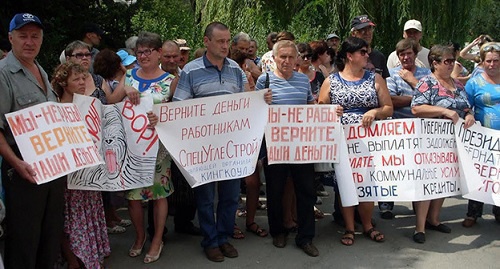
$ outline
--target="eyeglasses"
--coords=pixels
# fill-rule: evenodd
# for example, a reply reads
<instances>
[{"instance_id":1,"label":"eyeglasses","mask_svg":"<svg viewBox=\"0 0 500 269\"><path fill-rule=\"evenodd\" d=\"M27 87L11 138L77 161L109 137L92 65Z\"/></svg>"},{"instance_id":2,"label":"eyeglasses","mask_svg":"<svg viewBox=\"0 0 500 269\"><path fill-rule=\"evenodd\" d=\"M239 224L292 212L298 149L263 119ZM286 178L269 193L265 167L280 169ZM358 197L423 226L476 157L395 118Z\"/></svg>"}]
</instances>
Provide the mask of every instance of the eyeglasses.
<instances>
[{"instance_id":1,"label":"eyeglasses","mask_svg":"<svg viewBox=\"0 0 500 269\"><path fill-rule=\"evenodd\" d=\"M89 58L93 55L90 53L75 53L77 54L72 54L71 57L74 57L78 59Z\"/></svg>"},{"instance_id":2,"label":"eyeglasses","mask_svg":"<svg viewBox=\"0 0 500 269\"><path fill-rule=\"evenodd\" d=\"M301 54L300 57L304 60L311 60L312 58L312 54Z\"/></svg>"},{"instance_id":3,"label":"eyeglasses","mask_svg":"<svg viewBox=\"0 0 500 269\"><path fill-rule=\"evenodd\" d=\"M440 61L446 65L451 65L455 63L456 59L454 58L450 58L448 59L447 59Z\"/></svg>"},{"instance_id":4,"label":"eyeglasses","mask_svg":"<svg viewBox=\"0 0 500 269\"><path fill-rule=\"evenodd\" d=\"M136 56L139 57L143 55L146 56L150 56L152 52L153 51L157 49L146 49L142 51L137 50L136 52Z\"/></svg>"},{"instance_id":5,"label":"eyeglasses","mask_svg":"<svg viewBox=\"0 0 500 269\"><path fill-rule=\"evenodd\" d=\"M485 45L482 49L483 52L500 51L500 47L499 43L493 43L491 44Z\"/></svg>"},{"instance_id":6,"label":"eyeglasses","mask_svg":"<svg viewBox=\"0 0 500 269\"><path fill-rule=\"evenodd\" d=\"M364 49L360 49L362 50L358 50L362 56L366 56L364 55L368 54L368 50Z\"/></svg>"}]
</instances>

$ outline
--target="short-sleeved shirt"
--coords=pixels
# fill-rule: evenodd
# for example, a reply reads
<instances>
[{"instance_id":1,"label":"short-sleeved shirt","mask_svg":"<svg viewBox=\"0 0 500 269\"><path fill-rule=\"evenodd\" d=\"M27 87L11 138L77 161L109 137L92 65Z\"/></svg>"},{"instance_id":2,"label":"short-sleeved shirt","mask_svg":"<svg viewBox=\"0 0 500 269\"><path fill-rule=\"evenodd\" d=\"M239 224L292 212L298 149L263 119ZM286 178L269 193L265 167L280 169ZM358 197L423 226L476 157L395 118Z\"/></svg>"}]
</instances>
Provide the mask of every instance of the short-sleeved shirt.
<instances>
[{"instance_id":1,"label":"short-sleeved shirt","mask_svg":"<svg viewBox=\"0 0 500 269\"><path fill-rule=\"evenodd\" d=\"M438 106L455 111L463 119L471 107L463 85L458 80L454 80L456 88L455 93L443 87L432 75L428 75L420 80L416 88L417 90L412 100L411 107L428 104L429 105Z\"/></svg>"},{"instance_id":2,"label":"short-sleeved shirt","mask_svg":"<svg viewBox=\"0 0 500 269\"><path fill-rule=\"evenodd\" d=\"M176 101L188 99L236 93L244 91L244 86L247 82L246 75L236 62L228 58L225 59L221 70L210 62L205 54L201 57L194 60L185 65L180 75L180 79L174 94L173 100Z\"/></svg>"},{"instance_id":3,"label":"short-sleeved shirt","mask_svg":"<svg viewBox=\"0 0 500 269\"><path fill-rule=\"evenodd\" d=\"M467 81L465 88L471 105L474 109L474 115L476 120L480 121L483 126L494 129L500 130L500 84L494 84L490 83L481 75L477 75Z\"/></svg>"},{"instance_id":4,"label":"short-sleeved shirt","mask_svg":"<svg viewBox=\"0 0 500 269\"><path fill-rule=\"evenodd\" d=\"M11 51L6 58L0 61L0 130L4 130L4 135L9 145L15 145L15 141L5 117L5 114L16 111L48 101L57 101L57 97L53 90L46 73L40 65L35 61L45 85L47 92L45 93L42 87L32 73L27 68L22 65Z\"/></svg>"},{"instance_id":5,"label":"short-sleeved shirt","mask_svg":"<svg viewBox=\"0 0 500 269\"><path fill-rule=\"evenodd\" d=\"M367 68L370 72L371 71L375 72L381 75L384 79L390 76L387 68L387 64L385 56L379 51L374 49L373 48L369 55L369 58Z\"/></svg>"},{"instance_id":6,"label":"short-sleeved shirt","mask_svg":"<svg viewBox=\"0 0 500 269\"><path fill-rule=\"evenodd\" d=\"M388 89L391 96L414 96L414 88L400 77L399 72L402 68L402 65L389 70L391 76L386 79ZM414 75L417 80L419 80L426 76L430 74L430 69L419 67L417 65Z\"/></svg>"},{"instance_id":7,"label":"short-sleeved shirt","mask_svg":"<svg viewBox=\"0 0 500 269\"><path fill-rule=\"evenodd\" d=\"M170 101L170 86L175 77L171 74L167 72L156 78L152 79L143 79L137 75L137 69L132 69L126 71L125 78L125 85L130 86L136 89L141 93L150 95L152 97L154 104L164 103Z\"/></svg>"},{"instance_id":8,"label":"short-sleeved shirt","mask_svg":"<svg viewBox=\"0 0 500 269\"><path fill-rule=\"evenodd\" d=\"M269 73L269 87L272 91L272 104L283 105L297 105L306 104L309 102L313 102L314 98L311 91L308 77L304 74L300 73L294 71L292 77L288 79L281 78L277 76L273 73ZM260 90L265 88L266 72L258 78L256 85L256 90Z\"/></svg>"},{"instance_id":9,"label":"short-sleeved shirt","mask_svg":"<svg viewBox=\"0 0 500 269\"><path fill-rule=\"evenodd\" d=\"M421 47L421 50L418 52L417 57L415 64L420 67L430 68L430 65L428 59L429 49L425 48L426 47ZM395 50L389 56L387 60L387 66L389 70L396 67L401 65L400 61Z\"/></svg>"}]
</instances>

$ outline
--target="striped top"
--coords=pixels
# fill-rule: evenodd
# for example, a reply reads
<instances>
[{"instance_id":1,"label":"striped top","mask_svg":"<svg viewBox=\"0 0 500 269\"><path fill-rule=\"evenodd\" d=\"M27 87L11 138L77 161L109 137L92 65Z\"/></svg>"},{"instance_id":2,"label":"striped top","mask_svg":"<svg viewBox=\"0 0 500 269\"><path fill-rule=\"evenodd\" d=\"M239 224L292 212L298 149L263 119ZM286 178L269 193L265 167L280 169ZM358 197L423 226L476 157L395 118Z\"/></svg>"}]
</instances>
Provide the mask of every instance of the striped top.
<instances>
[{"instance_id":1,"label":"striped top","mask_svg":"<svg viewBox=\"0 0 500 269\"><path fill-rule=\"evenodd\" d=\"M184 67L180 75L179 82L174 94L173 100L178 101L188 99L220 95L236 93L244 91L244 85L248 82L245 74L235 61L225 58L222 70L220 70L208 60L205 53L205 55L190 62Z\"/></svg>"},{"instance_id":2,"label":"striped top","mask_svg":"<svg viewBox=\"0 0 500 269\"><path fill-rule=\"evenodd\" d=\"M272 104L285 105L295 105L306 104L309 102L313 102L314 98L311 91L308 77L304 74L300 73L294 71L292 76L290 79L286 80L277 76L271 72L269 74L269 86L272 91ZM266 73L263 73L258 79L256 85L256 90L260 90L265 88Z\"/></svg>"}]
</instances>

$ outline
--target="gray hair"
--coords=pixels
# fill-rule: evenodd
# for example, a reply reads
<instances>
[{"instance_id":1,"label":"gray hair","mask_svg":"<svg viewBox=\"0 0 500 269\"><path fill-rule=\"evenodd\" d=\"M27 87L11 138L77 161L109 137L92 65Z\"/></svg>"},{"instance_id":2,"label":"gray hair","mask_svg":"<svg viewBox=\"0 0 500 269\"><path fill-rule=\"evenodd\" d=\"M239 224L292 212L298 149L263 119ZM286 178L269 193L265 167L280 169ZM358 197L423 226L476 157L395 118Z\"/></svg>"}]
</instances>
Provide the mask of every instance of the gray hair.
<instances>
[{"instance_id":1,"label":"gray hair","mask_svg":"<svg viewBox=\"0 0 500 269\"><path fill-rule=\"evenodd\" d=\"M127 49L134 50L136 46L136 41L137 43L138 36L132 36L128 38L125 42L125 46Z\"/></svg>"},{"instance_id":2,"label":"gray hair","mask_svg":"<svg viewBox=\"0 0 500 269\"><path fill-rule=\"evenodd\" d=\"M242 32L240 32L233 37L232 41L233 45L236 45L241 39L241 41L245 41L250 42L251 40L250 36L246 33Z\"/></svg>"},{"instance_id":3,"label":"gray hair","mask_svg":"<svg viewBox=\"0 0 500 269\"><path fill-rule=\"evenodd\" d=\"M299 52L296 45L293 41L289 40L282 40L277 42L273 45L273 56L275 56L276 58L279 49L287 47L291 47L294 48L298 56Z\"/></svg>"},{"instance_id":4,"label":"gray hair","mask_svg":"<svg viewBox=\"0 0 500 269\"><path fill-rule=\"evenodd\" d=\"M65 49L64 53L66 57L72 56L74 50L78 49L85 48L89 50L90 53L91 49L90 45L82 41L78 40L76 40L67 45Z\"/></svg>"}]
</instances>

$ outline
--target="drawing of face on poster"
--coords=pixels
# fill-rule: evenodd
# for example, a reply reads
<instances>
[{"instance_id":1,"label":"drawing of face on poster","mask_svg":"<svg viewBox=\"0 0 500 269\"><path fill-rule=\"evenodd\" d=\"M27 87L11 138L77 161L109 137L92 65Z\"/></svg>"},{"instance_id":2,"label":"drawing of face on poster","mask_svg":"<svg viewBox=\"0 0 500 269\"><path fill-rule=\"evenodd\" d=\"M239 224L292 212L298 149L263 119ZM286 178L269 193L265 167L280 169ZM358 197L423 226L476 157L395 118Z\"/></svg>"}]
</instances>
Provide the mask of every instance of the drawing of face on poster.
<instances>
[{"instance_id":1,"label":"drawing of face on poster","mask_svg":"<svg viewBox=\"0 0 500 269\"><path fill-rule=\"evenodd\" d=\"M119 107L112 105L109 106L103 106L103 126L107 126L103 130L103 137L102 152L105 159L107 169L109 174L108 175L111 180L118 179L126 152L127 144Z\"/></svg>"}]
</instances>

